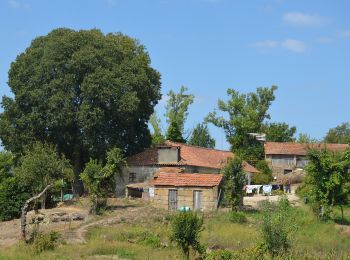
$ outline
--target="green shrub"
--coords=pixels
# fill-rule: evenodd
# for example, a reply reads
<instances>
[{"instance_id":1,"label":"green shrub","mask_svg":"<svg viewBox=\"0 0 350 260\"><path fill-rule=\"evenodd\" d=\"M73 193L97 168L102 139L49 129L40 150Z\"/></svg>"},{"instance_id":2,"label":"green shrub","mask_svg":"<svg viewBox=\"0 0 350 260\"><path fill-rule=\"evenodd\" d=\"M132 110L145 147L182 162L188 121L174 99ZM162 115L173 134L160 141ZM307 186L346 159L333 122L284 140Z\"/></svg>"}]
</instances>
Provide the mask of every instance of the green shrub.
<instances>
[{"instance_id":1,"label":"green shrub","mask_svg":"<svg viewBox=\"0 0 350 260\"><path fill-rule=\"evenodd\" d=\"M187 211L185 212L180 212L176 214L173 218L171 222L171 227L170 240L175 242L182 251L186 259L189 259L190 247L196 252L203 254L204 250L199 241L199 237L200 233L203 229L203 218L199 218L196 212Z\"/></svg>"},{"instance_id":2,"label":"green shrub","mask_svg":"<svg viewBox=\"0 0 350 260\"><path fill-rule=\"evenodd\" d=\"M35 253L39 253L43 251L49 250L53 250L57 245L57 243L60 237L60 235L58 232L54 231L51 232L46 234L39 233L35 235L33 242L33 248Z\"/></svg>"},{"instance_id":3,"label":"green shrub","mask_svg":"<svg viewBox=\"0 0 350 260\"><path fill-rule=\"evenodd\" d=\"M273 190L272 193L272 195L276 196L280 196L284 195L284 191L279 189L275 190Z\"/></svg>"},{"instance_id":4,"label":"green shrub","mask_svg":"<svg viewBox=\"0 0 350 260\"><path fill-rule=\"evenodd\" d=\"M247 219L244 213L242 212L231 211L229 215L229 221L233 223L246 223L247 221Z\"/></svg>"},{"instance_id":5,"label":"green shrub","mask_svg":"<svg viewBox=\"0 0 350 260\"><path fill-rule=\"evenodd\" d=\"M21 212L21 208L26 200L31 196L28 192L28 188L19 182L18 178L14 177L9 177L0 182L0 221L5 221L20 217Z\"/></svg>"},{"instance_id":6,"label":"green shrub","mask_svg":"<svg viewBox=\"0 0 350 260\"><path fill-rule=\"evenodd\" d=\"M227 250L221 249L220 250L216 250L212 251L205 256L205 259L208 260L229 260L234 259L234 256L232 252Z\"/></svg>"},{"instance_id":7,"label":"green shrub","mask_svg":"<svg viewBox=\"0 0 350 260\"><path fill-rule=\"evenodd\" d=\"M274 256L285 253L290 246L290 236L295 227L294 220L294 213L292 208L287 198L281 198L278 202L277 207L274 207L271 202L267 201L263 207L262 219L262 223L261 228L263 240L267 250Z\"/></svg>"},{"instance_id":8,"label":"green shrub","mask_svg":"<svg viewBox=\"0 0 350 260\"><path fill-rule=\"evenodd\" d=\"M161 246L161 242L159 236L151 233L147 233L143 240L142 239L141 243L147 246L149 246L153 248L159 248Z\"/></svg>"}]
</instances>

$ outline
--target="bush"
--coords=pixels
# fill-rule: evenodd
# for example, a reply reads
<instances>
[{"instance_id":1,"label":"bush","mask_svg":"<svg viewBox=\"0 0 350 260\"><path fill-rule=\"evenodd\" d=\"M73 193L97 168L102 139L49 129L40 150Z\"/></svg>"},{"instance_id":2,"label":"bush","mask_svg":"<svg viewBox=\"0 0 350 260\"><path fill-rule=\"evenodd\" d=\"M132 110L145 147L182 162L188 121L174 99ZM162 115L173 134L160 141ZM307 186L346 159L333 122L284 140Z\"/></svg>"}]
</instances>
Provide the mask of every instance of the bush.
<instances>
[{"instance_id":1,"label":"bush","mask_svg":"<svg viewBox=\"0 0 350 260\"><path fill-rule=\"evenodd\" d=\"M275 190L273 190L272 193L272 195L276 196L280 196L284 195L284 191L279 189Z\"/></svg>"},{"instance_id":2,"label":"bush","mask_svg":"<svg viewBox=\"0 0 350 260\"><path fill-rule=\"evenodd\" d=\"M149 246L153 248L159 248L161 246L161 242L159 236L151 233L147 233L144 238L141 242L143 244L147 246Z\"/></svg>"},{"instance_id":3,"label":"bush","mask_svg":"<svg viewBox=\"0 0 350 260\"><path fill-rule=\"evenodd\" d=\"M35 237L33 241L33 248L35 253L39 253L43 251L49 250L53 250L57 245L57 243L60 237L60 234L57 232L53 231L51 232L46 234L38 233Z\"/></svg>"},{"instance_id":4,"label":"bush","mask_svg":"<svg viewBox=\"0 0 350 260\"><path fill-rule=\"evenodd\" d=\"M230 211L229 217L229 221L233 223L246 223L247 221L247 219L244 213L243 212L239 212L233 211L231 213Z\"/></svg>"},{"instance_id":5,"label":"bush","mask_svg":"<svg viewBox=\"0 0 350 260\"><path fill-rule=\"evenodd\" d=\"M26 200L31 196L28 192L28 188L21 184L16 177L10 177L3 180L0 184L0 221L4 221L9 220L20 217L21 213L21 208Z\"/></svg>"},{"instance_id":6,"label":"bush","mask_svg":"<svg viewBox=\"0 0 350 260\"><path fill-rule=\"evenodd\" d=\"M229 260L234 259L234 256L232 252L227 250L225 250L219 249L221 250L216 250L212 251L206 255L205 259L208 260Z\"/></svg>"},{"instance_id":7,"label":"bush","mask_svg":"<svg viewBox=\"0 0 350 260\"><path fill-rule=\"evenodd\" d=\"M277 206L275 209L271 202L267 201L263 207L262 220L262 224L261 228L263 240L267 250L274 256L276 255L283 254L287 251L290 246L290 236L295 227L294 224L294 213L292 208L287 198L281 198L278 202Z\"/></svg>"},{"instance_id":8,"label":"bush","mask_svg":"<svg viewBox=\"0 0 350 260\"><path fill-rule=\"evenodd\" d=\"M171 229L170 240L175 242L181 249L186 259L189 259L190 247L196 252L203 254L204 250L199 241L199 235L203 228L203 218L199 218L195 212L189 211L184 212L180 212L176 214L173 218L171 222Z\"/></svg>"}]
</instances>

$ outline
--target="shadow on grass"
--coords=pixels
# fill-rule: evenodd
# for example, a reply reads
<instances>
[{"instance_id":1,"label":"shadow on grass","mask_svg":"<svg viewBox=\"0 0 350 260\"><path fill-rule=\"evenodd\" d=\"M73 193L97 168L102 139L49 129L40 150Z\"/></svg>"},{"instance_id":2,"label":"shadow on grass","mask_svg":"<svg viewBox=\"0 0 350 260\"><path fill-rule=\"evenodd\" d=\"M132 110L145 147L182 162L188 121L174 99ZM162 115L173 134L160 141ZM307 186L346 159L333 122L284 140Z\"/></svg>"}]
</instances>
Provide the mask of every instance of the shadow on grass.
<instances>
[{"instance_id":1,"label":"shadow on grass","mask_svg":"<svg viewBox=\"0 0 350 260\"><path fill-rule=\"evenodd\" d=\"M345 218L343 219L339 218L335 218L334 221L336 223L340 225L343 225L350 226L350 220L349 220Z\"/></svg>"},{"instance_id":2,"label":"shadow on grass","mask_svg":"<svg viewBox=\"0 0 350 260\"><path fill-rule=\"evenodd\" d=\"M120 209L134 208L139 207L141 206L131 204L127 204L125 205L112 205L106 206L106 208L104 209L111 211L112 211Z\"/></svg>"}]
</instances>

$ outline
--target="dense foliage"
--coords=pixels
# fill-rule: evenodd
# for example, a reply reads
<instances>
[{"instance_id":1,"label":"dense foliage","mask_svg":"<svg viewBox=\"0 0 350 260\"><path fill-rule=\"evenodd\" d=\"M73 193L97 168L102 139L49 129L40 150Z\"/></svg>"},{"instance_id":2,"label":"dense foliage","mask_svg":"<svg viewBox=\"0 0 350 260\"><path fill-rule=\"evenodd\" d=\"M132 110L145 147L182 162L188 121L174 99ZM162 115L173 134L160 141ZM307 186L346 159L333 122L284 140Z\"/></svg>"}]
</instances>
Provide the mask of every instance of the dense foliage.
<instances>
[{"instance_id":1,"label":"dense foliage","mask_svg":"<svg viewBox=\"0 0 350 260\"><path fill-rule=\"evenodd\" d=\"M55 185L58 189L62 184L62 179L63 181L73 182L73 172L68 160L58 154L54 146L44 143L36 142L24 152L23 156L20 157L19 164L14 171L16 176L22 184L25 184L29 189L29 193L33 196L39 193L48 185ZM45 208L45 204L46 196L43 196L42 207Z\"/></svg>"},{"instance_id":2,"label":"dense foliage","mask_svg":"<svg viewBox=\"0 0 350 260\"><path fill-rule=\"evenodd\" d=\"M333 128L331 128L327 133L324 139L324 142L329 143L344 143L342 144L350 143L350 124L348 123L343 123Z\"/></svg>"},{"instance_id":3,"label":"dense foliage","mask_svg":"<svg viewBox=\"0 0 350 260\"><path fill-rule=\"evenodd\" d=\"M172 121L168 127L166 134L166 139L174 142L185 143L186 141L183 137L182 133L181 132L180 127L176 121Z\"/></svg>"},{"instance_id":4,"label":"dense foliage","mask_svg":"<svg viewBox=\"0 0 350 260\"><path fill-rule=\"evenodd\" d=\"M165 115L169 128L173 125L177 125L182 136L184 135L184 125L186 121L188 114L188 107L192 104L194 100L194 96L191 94L184 94L187 90L187 88L183 86L181 86L179 93L176 93L171 90L167 95L168 95L168 100L165 107L166 111Z\"/></svg>"},{"instance_id":5,"label":"dense foliage","mask_svg":"<svg viewBox=\"0 0 350 260\"><path fill-rule=\"evenodd\" d=\"M107 152L107 163L104 165L96 160L92 159L87 163L84 170L81 175L81 178L91 197L92 205L91 211L95 214L99 212L99 198L107 196L107 194L113 192L115 188L116 175L122 174L122 168L126 166L126 160L123 156L122 151L118 148L114 148Z\"/></svg>"},{"instance_id":6,"label":"dense foliage","mask_svg":"<svg viewBox=\"0 0 350 260\"><path fill-rule=\"evenodd\" d=\"M315 138L314 138L309 135L305 133L300 133L297 139L297 142L300 143L307 144L314 143L318 143L319 141Z\"/></svg>"},{"instance_id":7,"label":"dense foliage","mask_svg":"<svg viewBox=\"0 0 350 260\"><path fill-rule=\"evenodd\" d=\"M157 145L163 143L165 140L161 126L161 121L156 112L154 112L151 116L149 121L153 129L153 132L151 136L152 138L152 145Z\"/></svg>"},{"instance_id":8,"label":"dense foliage","mask_svg":"<svg viewBox=\"0 0 350 260\"><path fill-rule=\"evenodd\" d=\"M296 227L294 221L295 217L291 206L287 198L282 198L278 200L277 207L270 202L266 200L263 207L261 228L262 236L265 245L267 249L273 256L283 254L287 251L290 246L290 242L291 236Z\"/></svg>"},{"instance_id":9,"label":"dense foliage","mask_svg":"<svg viewBox=\"0 0 350 260\"><path fill-rule=\"evenodd\" d=\"M192 134L188 142L188 144L198 146L209 148L215 148L215 139L213 139L210 135L209 130L207 124L203 123L200 123L193 129Z\"/></svg>"},{"instance_id":10,"label":"dense foliage","mask_svg":"<svg viewBox=\"0 0 350 260\"><path fill-rule=\"evenodd\" d=\"M243 188L246 182L246 176L243 170L242 161L239 157L234 157L236 158L230 159L221 172L224 176L223 181L224 185L223 190L224 188L224 201L231 206L232 210L237 211L239 207L243 205Z\"/></svg>"},{"instance_id":11,"label":"dense foliage","mask_svg":"<svg viewBox=\"0 0 350 260\"><path fill-rule=\"evenodd\" d=\"M270 184L273 179L272 172L272 171L269 167L267 162L265 160L261 160L255 166L258 171L259 169L259 173L255 173L252 177L252 182L256 184Z\"/></svg>"},{"instance_id":12,"label":"dense foliage","mask_svg":"<svg viewBox=\"0 0 350 260\"><path fill-rule=\"evenodd\" d=\"M242 94L233 89L228 89L227 93L229 97L228 101L219 100L218 105L218 109L223 112L227 113L227 117L222 116L218 116L216 112L210 113L207 118L208 122L212 123L218 127L223 128L226 134L227 141L231 144L231 148L233 152L241 157L242 159L254 164L259 160L263 158L263 145L248 133L261 133L265 120L270 118L268 110L275 97L274 93L278 87L273 86L270 88L258 88L256 92L246 94Z\"/></svg>"},{"instance_id":13,"label":"dense foliage","mask_svg":"<svg viewBox=\"0 0 350 260\"><path fill-rule=\"evenodd\" d=\"M328 219L332 212L334 206L340 206L342 212L343 210L343 206L348 204L350 200L350 148L341 154L333 153L325 149L323 150L310 150L308 153L309 162L306 168L307 174L304 190L306 190L306 194L310 199L313 204L315 212L323 219Z\"/></svg>"},{"instance_id":14,"label":"dense foliage","mask_svg":"<svg viewBox=\"0 0 350 260\"><path fill-rule=\"evenodd\" d=\"M18 178L14 177L8 177L0 182L0 221L4 221L19 217L21 213L21 208L26 200L31 196L29 192L29 187L21 182Z\"/></svg>"},{"instance_id":15,"label":"dense foliage","mask_svg":"<svg viewBox=\"0 0 350 260\"><path fill-rule=\"evenodd\" d=\"M290 127L288 124L284 123L267 123L262 126L262 128L261 132L266 134L266 141L275 142L294 142L295 140L294 136L296 132L296 127Z\"/></svg>"},{"instance_id":16,"label":"dense foliage","mask_svg":"<svg viewBox=\"0 0 350 260\"><path fill-rule=\"evenodd\" d=\"M194 251L194 252L203 253L203 248L200 243L199 240L200 233L203 229L203 218L198 217L197 212L187 211L185 212L180 212L175 215L172 219L171 224L171 230L170 239L176 243L178 247L180 247L186 259L189 259L190 251L191 247Z\"/></svg>"},{"instance_id":17,"label":"dense foliage","mask_svg":"<svg viewBox=\"0 0 350 260\"><path fill-rule=\"evenodd\" d=\"M15 98L5 96L2 100L3 111L0 115L0 137L5 148L16 154L22 153L27 146L38 140L56 145L59 152L64 154L66 158L70 159L78 180L80 171L85 163L90 157L104 160L105 152L116 146L121 147L124 153L129 154L137 152L150 145L151 139L148 127L148 121L160 97L160 74L150 66L151 61L145 47L136 40L120 33L110 33L105 35L98 29L76 31L69 29L62 28L51 31L48 35L35 38L25 52L21 53L11 65L8 83ZM81 185L76 185L77 192L81 193Z\"/></svg>"}]
</instances>

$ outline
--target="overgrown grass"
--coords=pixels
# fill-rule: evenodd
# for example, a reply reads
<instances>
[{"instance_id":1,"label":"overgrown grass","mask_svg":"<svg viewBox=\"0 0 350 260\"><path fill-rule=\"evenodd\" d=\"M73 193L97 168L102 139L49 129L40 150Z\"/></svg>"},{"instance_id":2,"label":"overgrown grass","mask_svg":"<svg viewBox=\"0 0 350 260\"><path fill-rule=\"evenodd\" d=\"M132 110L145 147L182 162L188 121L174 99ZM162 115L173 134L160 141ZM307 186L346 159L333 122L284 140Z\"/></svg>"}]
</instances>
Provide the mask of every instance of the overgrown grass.
<instances>
[{"instance_id":1,"label":"overgrown grass","mask_svg":"<svg viewBox=\"0 0 350 260\"><path fill-rule=\"evenodd\" d=\"M27 245L21 244L8 248L0 249L0 259L92 259L97 256L117 256L123 259L181 259L181 252L169 242L169 225L164 215L154 219L150 219L141 223L134 223L122 222L113 226L92 228L89 232L86 244L70 245L61 245L51 251L45 251L39 254L34 254ZM346 259L350 254L350 226L340 225L332 221L322 222L317 219L306 204L295 209L297 229L291 240L291 247L287 257L282 259ZM201 235L201 243L211 250L224 249L234 253L236 259L249 259L253 251L259 251L258 244L262 242L260 229L261 217L261 212L245 213L247 219L246 223L232 223L230 220L231 212L217 212L205 215L204 222L205 228ZM350 208L346 207L345 212L346 221L350 221ZM336 210L335 217L341 213ZM270 259L266 253L265 258Z\"/></svg>"}]
</instances>

